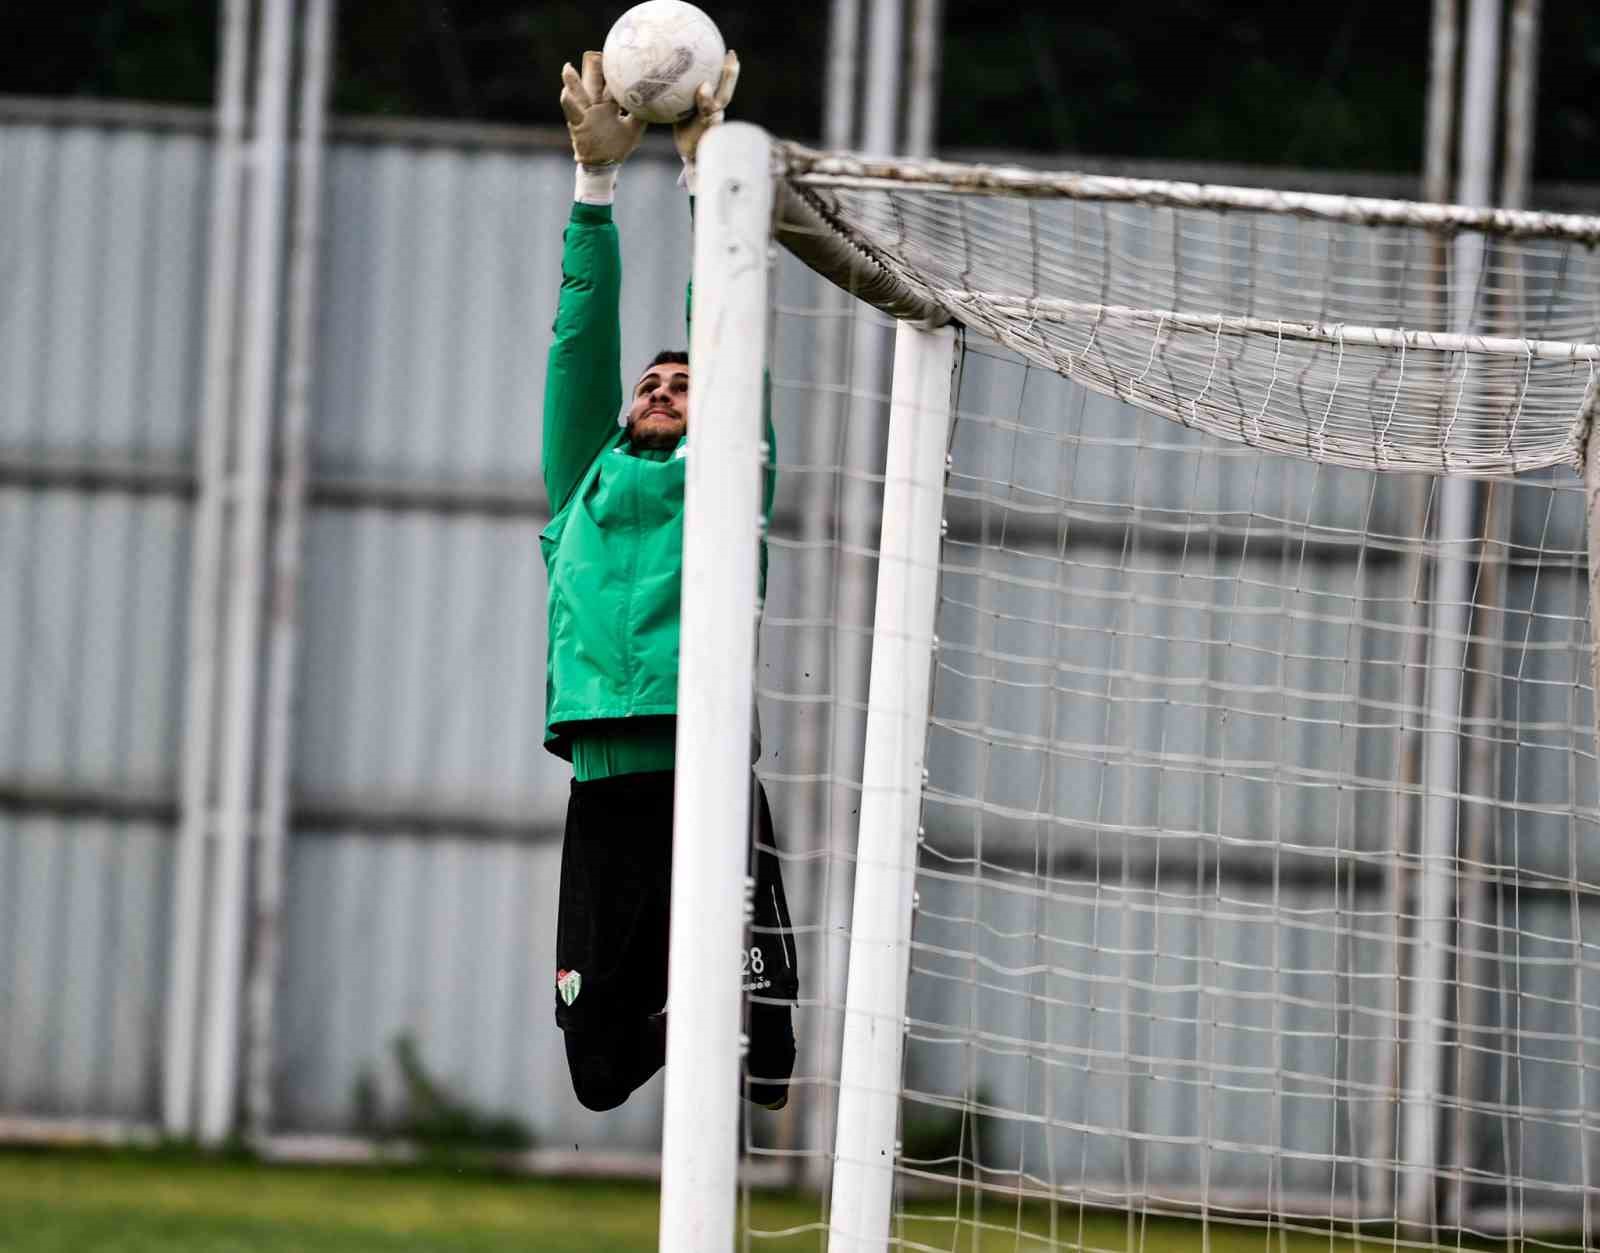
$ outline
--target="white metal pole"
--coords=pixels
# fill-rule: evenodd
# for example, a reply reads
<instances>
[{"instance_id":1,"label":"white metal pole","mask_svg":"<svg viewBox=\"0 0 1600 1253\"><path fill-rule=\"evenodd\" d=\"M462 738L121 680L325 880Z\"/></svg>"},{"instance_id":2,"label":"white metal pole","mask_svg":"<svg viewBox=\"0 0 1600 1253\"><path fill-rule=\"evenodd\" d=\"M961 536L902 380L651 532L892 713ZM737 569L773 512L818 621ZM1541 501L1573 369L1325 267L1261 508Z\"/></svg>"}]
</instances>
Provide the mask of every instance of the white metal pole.
<instances>
[{"instance_id":1,"label":"white metal pole","mask_svg":"<svg viewBox=\"0 0 1600 1253\"><path fill-rule=\"evenodd\" d=\"M1406 1102L1409 1111L1403 1147L1406 1178L1401 1217L1425 1225L1435 1220L1435 1188L1441 1165L1442 1084L1448 1070L1444 1053L1455 933L1456 861L1460 814L1460 727L1465 689L1463 678L1472 623L1473 565L1471 549L1476 532L1480 488L1473 480L1457 476L1442 480L1432 592L1434 627L1430 642L1428 719L1424 755L1424 791L1412 1010L1413 1036L1407 1063ZM1488 205L1495 148L1495 114L1500 56L1500 0L1471 0L1462 95L1458 200L1474 208ZM1463 235L1454 241L1452 326L1460 334L1472 331L1484 254L1481 236Z\"/></svg>"},{"instance_id":2,"label":"white metal pole","mask_svg":"<svg viewBox=\"0 0 1600 1253\"><path fill-rule=\"evenodd\" d=\"M225 720L222 729L216 856L201 1086L200 1140L218 1144L232 1132L236 1113L248 853L254 825L254 785L263 562L278 329L279 289L292 0L265 0L262 12L252 162L250 255L244 289L247 301L234 485L235 512L227 587L227 664L224 679Z\"/></svg>"},{"instance_id":3,"label":"white metal pole","mask_svg":"<svg viewBox=\"0 0 1600 1253\"><path fill-rule=\"evenodd\" d=\"M1410 936L1405 922L1421 808L1413 792L1420 792L1423 729L1413 723L1404 730L1395 770L1389 857L1386 866L1385 905L1389 931L1388 979L1383 987L1380 1011L1390 1025L1378 1058L1377 1086L1386 1099L1376 1104L1367 1145L1366 1195L1372 1199L1372 1212L1393 1220L1399 1177L1395 1171L1403 1128L1401 1050ZM1421 198L1436 204L1450 200L1451 138L1454 132L1456 65L1459 41L1459 13L1456 0L1433 0ZM1405 557L1401 582L1412 608L1404 646L1402 701L1406 709L1421 710L1426 699L1428 604L1421 592L1427 568L1420 542ZM1420 539L1426 532L1433 481L1418 473L1404 478L1402 514ZM1435 292L1429 299L1428 326L1443 327L1449 314ZM1437 236L1430 246L1430 260L1444 273L1449 241Z\"/></svg>"},{"instance_id":4,"label":"white metal pole","mask_svg":"<svg viewBox=\"0 0 1600 1253\"><path fill-rule=\"evenodd\" d=\"M1542 19L1540 0L1512 0L1507 43L1504 112L1504 158L1501 176L1499 207L1521 209L1527 205L1532 172L1537 97L1539 44Z\"/></svg>"},{"instance_id":5,"label":"white metal pole","mask_svg":"<svg viewBox=\"0 0 1600 1253\"><path fill-rule=\"evenodd\" d=\"M216 131L213 143L210 229L207 268L207 312L201 404L197 425L198 493L194 511L189 599L181 812L175 857L173 921L169 951L162 1108L163 1129L172 1137L188 1136L194 1129L194 1086L205 906L206 848L211 823L211 780L218 638L218 607L232 385L243 156L244 85L250 34L248 0L228 0L223 14Z\"/></svg>"},{"instance_id":6,"label":"white metal pole","mask_svg":"<svg viewBox=\"0 0 1600 1253\"><path fill-rule=\"evenodd\" d=\"M1586 417L1590 435L1587 448L1584 467L1588 548L1588 575L1591 646L1591 680L1594 693L1600 693L1600 444L1594 437L1596 396L1592 391ZM1596 701L1594 712L1596 742L1600 745L1600 701Z\"/></svg>"},{"instance_id":7,"label":"white metal pole","mask_svg":"<svg viewBox=\"0 0 1600 1253\"><path fill-rule=\"evenodd\" d=\"M796 634L791 666L815 679L821 694L832 672L835 642L826 624L832 613L833 570L817 558L832 545L836 522L833 475L813 471L799 477L793 497L795 537L806 553L796 599L820 623ZM843 833L833 830L835 788L792 788L784 814L792 852L810 856L800 897L790 881L790 905L799 915L819 920L841 917L848 903L843 869L848 850ZM860 40L860 0L832 0L822 119L823 146L833 151L854 147ZM837 463L840 434L851 404L847 388L818 400L801 431L785 435L783 446L797 463L820 468ZM837 384L847 367L852 326L849 295L828 283L819 289L815 378ZM816 763L820 771L830 759L833 708L820 693L810 706L791 706L786 751L790 759ZM832 1137L832 1105L827 1086L794 1084L790 1107L802 1121L801 1147L820 1150ZM836 1057L839 1036L834 1016L823 1011L795 1018L800 1054L809 1064L795 1076L826 1074L822 1061ZM818 999L836 1005L842 996L845 953L824 934L806 976L824 990ZM820 1191L827 1183L826 1163L819 1153L798 1153L791 1160L794 1181Z\"/></svg>"},{"instance_id":8,"label":"white metal pole","mask_svg":"<svg viewBox=\"0 0 1600 1253\"><path fill-rule=\"evenodd\" d=\"M1450 141L1454 130L1456 67L1459 38L1459 15L1457 0L1433 0L1424 146L1423 199L1440 204L1450 199Z\"/></svg>"},{"instance_id":9,"label":"white metal pole","mask_svg":"<svg viewBox=\"0 0 1600 1253\"><path fill-rule=\"evenodd\" d=\"M870 555L878 546L877 524L881 506L877 479L886 439L886 408L881 398L887 385L888 328L883 317L856 300L850 325L846 425L835 458L842 464L837 501L837 585L833 608L833 735L830 750L829 866L820 995L829 1010L820 1014L823 1067L831 1067L841 1048L842 1027L836 1010L844 996L848 955L843 927L851 896L849 857L861 806L854 782L864 757L864 727L855 712L866 699L869 680L874 572ZM889 157L896 152L900 113L904 0L871 0L867 24L868 37L860 137L865 153ZM833 1110L819 1110L817 1144L826 1144L833 1138L824 1120Z\"/></svg>"},{"instance_id":10,"label":"white metal pole","mask_svg":"<svg viewBox=\"0 0 1600 1253\"><path fill-rule=\"evenodd\" d=\"M865 1253L886 1248L893 1187L919 821L923 783L942 522L943 493L950 422L954 330L948 327L927 331L901 322L896 337L874 626L830 1222L830 1253Z\"/></svg>"},{"instance_id":11,"label":"white metal pole","mask_svg":"<svg viewBox=\"0 0 1600 1253\"><path fill-rule=\"evenodd\" d=\"M808 856L801 895L795 895L796 880L789 881L789 905L800 914L822 920L843 917L849 894L839 890L846 854L845 839L833 829L835 789L820 786L792 788L782 818L791 836L790 852ZM822 104L822 148L838 150L854 146L861 37L861 0L831 0ZM791 497L795 537L806 553L796 599L812 617L827 620L833 607L834 571L817 558L834 540L834 476L813 472L799 476ZM814 376L829 385L838 382L850 360L850 296L827 282L819 289ZM820 399L802 430L784 441L784 453L805 466L832 466L838 458L838 436L851 406L847 388ZM831 704L819 694L809 706L790 706L785 752L791 760L818 763L815 770L825 770L833 734ZM790 1090L790 1107L801 1124L800 1147L820 1150L832 1135L832 1105L825 1086L796 1083ZM825 623L797 633L790 666L813 678L821 694L834 667L834 638ZM813 1013L795 1018L800 1055L811 1063L838 1056L838 1027L830 1013ZM825 932L805 975L823 989L818 999L837 1006L832 989L843 995L845 951L839 946L837 963ZM827 1164L820 1155L803 1152L789 1159L796 1182L820 1191L827 1184ZM807 1067L811 1075L822 1074L824 1066ZM836 966L841 978L828 978Z\"/></svg>"},{"instance_id":12,"label":"white metal pole","mask_svg":"<svg viewBox=\"0 0 1600 1253\"><path fill-rule=\"evenodd\" d=\"M814 833L811 847L793 851L823 854L812 859L804 903L790 903L820 924L819 939L808 974L824 1007L842 1003L847 952L839 932L849 900L847 819L851 806L847 789L836 784L800 791L789 815L790 831ZM823 147L835 150L855 148L861 41L860 0L832 0L822 122ZM815 377L830 385L848 380L855 326L849 293L824 283L817 298L820 314ZM853 404L850 387L820 398L804 428L794 438L798 459L815 468L837 465ZM804 476L796 502L798 539L812 553L829 548L840 535L834 474L812 472ZM787 747L791 760L811 761L824 771L835 761L841 720L838 702L819 697L817 704L794 722L795 739ZM817 679L820 692L833 691L839 647L838 628L822 625L800 634L793 664ZM808 1018L811 1034L798 1043L811 1075L829 1075L841 1041L837 1015L825 1009L797 1020L797 1032ZM790 1092L803 1095L804 1147L819 1150L832 1141L834 1109L828 1085L796 1086ZM834 562L824 567L813 554L807 561L799 598L811 614L837 623ZM796 1180L820 1193L828 1179L827 1161L819 1152L794 1157Z\"/></svg>"},{"instance_id":13,"label":"white metal pole","mask_svg":"<svg viewBox=\"0 0 1600 1253\"><path fill-rule=\"evenodd\" d=\"M906 155L921 158L932 156L937 137L939 87L942 46L943 0L912 0L910 40L910 66L907 96Z\"/></svg>"},{"instance_id":14,"label":"white metal pole","mask_svg":"<svg viewBox=\"0 0 1600 1253\"><path fill-rule=\"evenodd\" d=\"M872 0L869 16L868 65L862 112L862 148L869 156L890 156L897 151L900 112L903 32L905 0Z\"/></svg>"},{"instance_id":15,"label":"white metal pole","mask_svg":"<svg viewBox=\"0 0 1600 1253\"><path fill-rule=\"evenodd\" d=\"M299 596L313 373L317 281L332 0L307 0L303 27L294 220L291 244L280 479L277 492L277 523L268 596L270 603L259 831L251 928L253 938L246 1037L246 1118L249 1134L259 1138L271 1133L275 998L281 950L281 903L288 824L293 695L300 626Z\"/></svg>"},{"instance_id":16,"label":"white metal pole","mask_svg":"<svg viewBox=\"0 0 1600 1253\"><path fill-rule=\"evenodd\" d=\"M750 124L732 123L713 129L698 150L699 190L694 249L695 306L690 347L695 396L686 486L681 609L674 831L660 1238L661 1253L728 1253L733 1249L738 1151L741 1002L738 955L743 941L751 791L749 758L756 642L758 548L761 523L762 415L772 206L771 140Z\"/></svg>"},{"instance_id":17,"label":"white metal pole","mask_svg":"<svg viewBox=\"0 0 1600 1253\"><path fill-rule=\"evenodd\" d=\"M1498 726L1501 715L1506 561L1516 498L1515 483L1493 482L1480 485L1483 545L1476 577L1478 613L1464 699L1468 715L1481 726ZM1526 207L1533 149L1540 0L1512 0L1506 26L1502 115L1503 153L1497 208ZM1468 1115L1462 1102L1493 1098L1482 1089L1499 1081L1485 1048L1455 1048L1458 1096L1449 1187L1444 1212L1451 1225L1468 1225L1474 1167L1481 1165L1483 1149L1479 1142L1494 1122L1486 1115ZM1502 753L1498 735L1481 731L1468 739L1463 756L1463 792L1474 800L1463 807L1460 842L1462 860L1468 868L1498 865L1498 813L1490 802L1500 787ZM1502 957L1483 944L1460 945L1456 978L1462 1023L1457 1026L1457 1039L1482 1039L1496 1028L1496 999L1504 994ZM1495 892L1480 876L1463 876L1458 896L1461 935L1493 935ZM1508 311L1522 306L1524 275L1516 265L1497 281L1496 307L1478 321L1505 331L1515 324Z\"/></svg>"},{"instance_id":18,"label":"white metal pole","mask_svg":"<svg viewBox=\"0 0 1600 1253\"><path fill-rule=\"evenodd\" d=\"M859 35L859 0L832 0L826 73L823 126L823 144L830 149L852 148L855 134Z\"/></svg>"}]
</instances>

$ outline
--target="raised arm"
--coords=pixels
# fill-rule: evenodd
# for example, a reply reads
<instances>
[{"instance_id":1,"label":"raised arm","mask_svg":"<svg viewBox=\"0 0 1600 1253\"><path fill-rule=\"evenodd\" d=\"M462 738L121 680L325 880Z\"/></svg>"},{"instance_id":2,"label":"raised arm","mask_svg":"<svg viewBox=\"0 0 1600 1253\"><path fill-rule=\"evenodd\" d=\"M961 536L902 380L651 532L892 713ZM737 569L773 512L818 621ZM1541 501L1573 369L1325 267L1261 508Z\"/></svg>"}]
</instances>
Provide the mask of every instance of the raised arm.
<instances>
[{"instance_id":1,"label":"raised arm","mask_svg":"<svg viewBox=\"0 0 1600 1253\"><path fill-rule=\"evenodd\" d=\"M639 143L646 124L621 114L605 89L600 52L585 52L581 76L570 63L564 66L560 102L571 134L577 170L574 204L564 238L561 291L547 367L543 417L542 468L552 514L563 509L596 455L615 434L615 422L621 406L619 301L621 282L620 252L611 210L617 169Z\"/></svg>"},{"instance_id":2,"label":"raised arm","mask_svg":"<svg viewBox=\"0 0 1600 1253\"><path fill-rule=\"evenodd\" d=\"M621 406L619 305L621 274L618 238L610 204L587 204L575 201L564 235L561 290L547 366L543 414L542 469L552 514L561 511L596 455L616 433L616 418Z\"/></svg>"}]
</instances>

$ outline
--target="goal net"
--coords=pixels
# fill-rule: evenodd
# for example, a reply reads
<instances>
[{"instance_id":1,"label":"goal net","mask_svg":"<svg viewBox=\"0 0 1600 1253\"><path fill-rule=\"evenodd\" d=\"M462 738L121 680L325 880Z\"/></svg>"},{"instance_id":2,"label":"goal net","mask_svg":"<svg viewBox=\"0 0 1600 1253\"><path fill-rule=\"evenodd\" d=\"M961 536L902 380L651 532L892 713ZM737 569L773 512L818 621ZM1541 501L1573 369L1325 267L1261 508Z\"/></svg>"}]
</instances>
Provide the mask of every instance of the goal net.
<instances>
[{"instance_id":1,"label":"goal net","mask_svg":"<svg viewBox=\"0 0 1600 1253\"><path fill-rule=\"evenodd\" d=\"M1558 1249L1591 1247L1600 1174L1600 973L1594 969L1600 864L1583 470L1600 336L1599 219L819 154L763 139L743 170L708 149L697 241L697 458L715 438L703 373L719 342L704 324L718 247L756 257L730 211L720 246L716 195L774 175L754 219L854 301L761 277L773 334L742 336L770 377L786 475L813 483L776 522L757 691L768 743L759 767L780 810L814 818L785 848L803 951L800 1069L827 1194L813 1223L763 1222L746 1198L743 1246L785 1248L798 1231L834 1250L1235 1247L1377 1240L1412 1247L1514 1237ZM721 1205L714 1186L690 1202L680 1149L706 1150L707 1110L688 1138L673 1087L714 1084L730 1063L679 1046L669 1055L662 1248L681 1247L682 1213ZM680 753L680 798L686 771L736 778L741 761ZM745 1159L781 1156L755 1117L745 1121ZM753 466L755 434L733 435L726 466ZM679 996L683 903L675 894L672 1005ZM699 508L691 465L686 590ZM877 579L871 601L851 604L863 563ZM842 659L870 638L871 675ZM895 318L893 371L874 362ZM796 433L834 414L827 438ZM688 882L681 838L673 892Z\"/></svg>"}]
</instances>

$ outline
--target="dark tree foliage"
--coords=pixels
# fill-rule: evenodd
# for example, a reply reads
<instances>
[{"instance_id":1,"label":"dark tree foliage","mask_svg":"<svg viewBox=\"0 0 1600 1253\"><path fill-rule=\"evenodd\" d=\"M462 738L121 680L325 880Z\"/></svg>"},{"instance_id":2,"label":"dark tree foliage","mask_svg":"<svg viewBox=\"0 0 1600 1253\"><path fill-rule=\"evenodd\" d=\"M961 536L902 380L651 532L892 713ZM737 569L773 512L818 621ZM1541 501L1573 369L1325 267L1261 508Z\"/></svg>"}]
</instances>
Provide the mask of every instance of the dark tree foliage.
<instances>
[{"instance_id":1,"label":"dark tree foliage","mask_svg":"<svg viewBox=\"0 0 1600 1253\"><path fill-rule=\"evenodd\" d=\"M1266 0L1148 0L1140 5L1080 6L1052 0L946 0L939 137L942 149L1016 148L1036 152L1412 172L1420 167L1430 8L1423 0L1355 0L1333 8ZM559 65L598 43L627 0L342 0L339 21L335 112L556 124ZM0 48L0 92L205 104L213 93L219 0L20 0L24 19ZM808 140L820 133L829 3L776 4L768 0L723 0L705 4L745 63L735 112L785 135ZM1538 178L1573 180L1600 178L1600 126L1592 102L1592 85L1600 71L1600 5L1545 4L1536 153Z\"/></svg>"},{"instance_id":2,"label":"dark tree foliage","mask_svg":"<svg viewBox=\"0 0 1600 1253\"><path fill-rule=\"evenodd\" d=\"M0 7L9 19L4 40L0 40L0 93L45 96L86 96L203 105L212 98L216 58L218 4L213 0L29 0L15 0Z\"/></svg>"},{"instance_id":3,"label":"dark tree foliage","mask_svg":"<svg viewBox=\"0 0 1600 1253\"><path fill-rule=\"evenodd\" d=\"M1277 0L1241 0L1110 6L1094 19L1062 20L1049 5L1019 5L1012 20L997 24L990 4L958 0L950 4L942 104L945 138L1013 130L1024 148L1191 160L1200 159L1405 171L1420 167L1430 8L1423 2L1376 6L1357 2L1309 11Z\"/></svg>"}]
</instances>

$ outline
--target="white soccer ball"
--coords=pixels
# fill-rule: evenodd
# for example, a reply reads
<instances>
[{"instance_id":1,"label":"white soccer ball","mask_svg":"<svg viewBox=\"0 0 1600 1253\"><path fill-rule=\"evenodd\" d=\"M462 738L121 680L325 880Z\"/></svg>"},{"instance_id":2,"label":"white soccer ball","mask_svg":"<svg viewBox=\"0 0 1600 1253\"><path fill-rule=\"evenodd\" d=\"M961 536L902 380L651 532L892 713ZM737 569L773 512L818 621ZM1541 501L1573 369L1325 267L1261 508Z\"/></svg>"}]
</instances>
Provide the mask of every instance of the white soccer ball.
<instances>
[{"instance_id":1,"label":"white soccer ball","mask_svg":"<svg viewBox=\"0 0 1600 1253\"><path fill-rule=\"evenodd\" d=\"M647 0L626 11L612 27L603 45L602 66L609 91L626 112L653 123L674 123L693 114L695 92L702 82L717 86L726 49L723 37L711 19L695 5L679 0Z\"/></svg>"}]
</instances>

